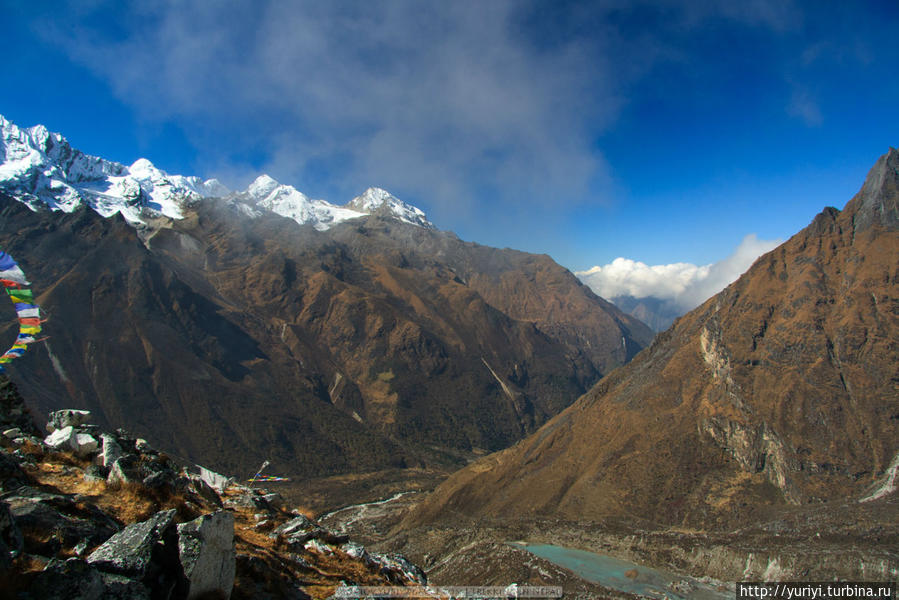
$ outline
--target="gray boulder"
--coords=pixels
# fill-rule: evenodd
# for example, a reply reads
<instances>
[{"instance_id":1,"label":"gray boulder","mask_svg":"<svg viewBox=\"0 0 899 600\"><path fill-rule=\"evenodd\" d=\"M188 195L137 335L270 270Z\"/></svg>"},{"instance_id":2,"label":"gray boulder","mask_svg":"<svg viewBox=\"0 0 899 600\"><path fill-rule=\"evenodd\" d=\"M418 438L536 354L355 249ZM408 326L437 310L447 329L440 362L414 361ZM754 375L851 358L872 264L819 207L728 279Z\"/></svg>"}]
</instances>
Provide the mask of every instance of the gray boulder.
<instances>
[{"instance_id":1,"label":"gray boulder","mask_svg":"<svg viewBox=\"0 0 899 600\"><path fill-rule=\"evenodd\" d=\"M73 426L66 426L61 428L55 428L44 440L44 444L54 450L60 450L70 448L71 440L76 434Z\"/></svg>"},{"instance_id":2,"label":"gray boulder","mask_svg":"<svg viewBox=\"0 0 899 600\"><path fill-rule=\"evenodd\" d=\"M100 574L97 570L80 558L71 558L64 561L51 561L42 572L37 575L29 588L30 596L37 599L46 600L100 600L104 594L104 584Z\"/></svg>"},{"instance_id":3,"label":"gray boulder","mask_svg":"<svg viewBox=\"0 0 899 600\"><path fill-rule=\"evenodd\" d=\"M56 429L44 439L44 443L50 448L54 450L58 450L71 449L79 456L83 458L90 455L98 449L98 442L92 435L76 430L74 426L69 425L64 427Z\"/></svg>"},{"instance_id":4,"label":"gray boulder","mask_svg":"<svg viewBox=\"0 0 899 600\"><path fill-rule=\"evenodd\" d=\"M172 509L159 512L148 520L130 525L107 540L88 557L88 562L102 571L143 578L147 573L153 558L154 547L162 541L165 530L172 525L176 510Z\"/></svg>"},{"instance_id":5,"label":"gray boulder","mask_svg":"<svg viewBox=\"0 0 899 600\"><path fill-rule=\"evenodd\" d=\"M7 429L2 432L2 436L6 438L11 440L24 435L21 429L17 427Z\"/></svg>"},{"instance_id":6,"label":"gray boulder","mask_svg":"<svg viewBox=\"0 0 899 600\"><path fill-rule=\"evenodd\" d=\"M214 489L207 484L205 480L196 475L189 474L181 480L187 492L194 494L201 499L216 506L223 507L223 501L219 495Z\"/></svg>"},{"instance_id":7,"label":"gray boulder","mask_svg":"<svg viewBox=\"0 0 899 600\"><path fill-rule=\"evenodd\" d=\"M76 498L68 495L51 493L26 486L22 486L13 493L5 495L5 500L8 504L17 525L22 531L45 532L49 535L29 536L25 541L25 552L52 557L63 548L72 548L83 539L88 539L90 544L96 544L106 539L118 530L116 523L98 507L91 505L80 505Z\"/></svg>"},{"instance_id":8,"label":"gray boulder","mask_svg":"<svg viewBox=\"0 0 899 600\"><path fill-rule=\"evenodd\" d=\"M100 463L103 467L110 468L114 462L123 456L123 452L121 447L115 437L107 433L102 433L100 436L101 444Z\"/></svg>"},{"instance_id":9,"label":"gray boulder","mask_svg":"<svg viewBox=\"0 0 899 600\"><path fill-rule=\"evenodd\" d=\"M65 409L49 413L49 420L47 424L47 431L51 432L68 427L76 428L87 423L91 415L91 411L72 409Z\"/></svg>"},{"instance_id":10,"label":"gray boulder","mask_svg":"<svg viewBox=\"0 0 899 600\"><path fill-rule=\"evenodd\" d=\"M234 518L232 513L225 511L219 511L177 526L179 555L184 574L189 582L188 600L206 595L220 595L224 598L230 598L234 582L236 558L234 539Z\"/></svg>"},{"instance_id":11,"label":"gray boulder","mask_svg":"<svg viewBox=\"0 0 899 600\"><path fill-rule=\"evenodd\" d=\"M141 482L143 478L140 473L138 461L137 457L130 455L125 455L115 460L110 468L107 478L107 484L112 486L130 483L136 483Z\"/></svg>"},{"instance_id":12,"label":"gray boulder","mask_svg":"<svg viewBox=\"0 0 899 600\"><path fill-rule=\"evenodd\" d=\"M204 480L207 484L219 493L223 493L225 489L233 483L235 479L226 477L218 473L201 466L197 465L199 472L199 477Z\"/></svg>"},{"instance_id":13,"label":"gray boulder","mask_svg":"<svg viewBox=\"0 0 899 600\"><path fill-rule=\"evenodd\" d=\"M99 445L96 439L91 435L87 433L76 433L70 440L70 445L78 457L84 458L96 452Z\"/></svg>"}]
</instances>

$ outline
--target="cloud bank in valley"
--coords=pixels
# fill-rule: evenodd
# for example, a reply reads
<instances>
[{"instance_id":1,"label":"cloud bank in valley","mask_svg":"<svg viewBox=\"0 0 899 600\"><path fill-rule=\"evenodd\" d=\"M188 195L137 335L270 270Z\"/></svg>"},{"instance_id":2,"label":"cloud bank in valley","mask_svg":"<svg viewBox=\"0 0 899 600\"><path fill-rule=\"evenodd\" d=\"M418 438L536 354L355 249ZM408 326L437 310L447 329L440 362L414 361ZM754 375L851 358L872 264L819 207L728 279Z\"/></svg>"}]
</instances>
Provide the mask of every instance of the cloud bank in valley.
<instances>
[{"instance_id":1,"label":"cloud bank in valley","mask_svg":"<svg viewBox=\"0 0 899 600\"><path fill-rule=\"evenodd\" d=\"M609 299L622 296L641 298L650 297L665 301L682 314L694 308L734 281L747 270L758 257L779 245L782 240L760 240L754 233L745 237L730 256L716 263L700 266L689 263L675 263L663 265L648 265L642 262L620 257L607 264L576 273L578 277L600 296Z\"/></svg>"}]
</instances>

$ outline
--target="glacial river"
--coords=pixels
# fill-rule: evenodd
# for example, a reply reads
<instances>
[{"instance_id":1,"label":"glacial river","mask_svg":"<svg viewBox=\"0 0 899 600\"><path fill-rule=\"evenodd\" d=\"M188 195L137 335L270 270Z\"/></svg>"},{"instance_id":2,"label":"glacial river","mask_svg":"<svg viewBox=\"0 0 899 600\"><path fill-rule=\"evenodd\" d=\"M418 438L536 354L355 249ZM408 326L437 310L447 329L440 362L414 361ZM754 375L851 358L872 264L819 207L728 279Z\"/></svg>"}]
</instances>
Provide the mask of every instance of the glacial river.
<instances>
[{"instance_id":1,"label":"glacial river","mask_svg":"<svg viewBox=\"0 0 899 600\"><path fill-rule=\"evenodd\" d=\"M734 592L721 590L715 585L685 576L680 576L620 559L585 551L544 544L523 544L524 548L533 554L571 571L584 579L620 591L655 598L702 600L732 600Z\"/></svg>"}]
</instances>

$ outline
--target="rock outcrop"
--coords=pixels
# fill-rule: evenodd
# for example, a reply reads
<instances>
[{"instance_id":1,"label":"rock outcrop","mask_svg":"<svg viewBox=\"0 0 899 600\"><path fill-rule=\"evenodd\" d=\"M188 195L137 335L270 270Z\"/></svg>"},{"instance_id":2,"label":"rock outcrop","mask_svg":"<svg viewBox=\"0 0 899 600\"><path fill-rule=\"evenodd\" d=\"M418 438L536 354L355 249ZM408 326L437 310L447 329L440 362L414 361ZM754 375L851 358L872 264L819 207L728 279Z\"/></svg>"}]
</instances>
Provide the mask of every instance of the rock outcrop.
<instances>
[{"instance_id":1,"label":"rock outcrop","mask_svg":"<svg viewBox=\"0 0 899 600\"><path fill-rule=\"evenodd\" d=\"M424 583L423 572L400 556L371 554L297 512L286 512L279 494L245 487L201 467L190 467L199 473L175 465L171 459L123 431L107 433L88 423L88 411L61 411L51 415L47 440L42 439L33 425L23 422L0 438L0 596L21 600L120 598L124 600L226 598L325 598L343 581L400 585ZM101 440L102 445L71 445L79 435ZM220 488L218 492L206 482L210 478ZM8 391L15 388L5 380Z\"/></svg>"}]
</instances>

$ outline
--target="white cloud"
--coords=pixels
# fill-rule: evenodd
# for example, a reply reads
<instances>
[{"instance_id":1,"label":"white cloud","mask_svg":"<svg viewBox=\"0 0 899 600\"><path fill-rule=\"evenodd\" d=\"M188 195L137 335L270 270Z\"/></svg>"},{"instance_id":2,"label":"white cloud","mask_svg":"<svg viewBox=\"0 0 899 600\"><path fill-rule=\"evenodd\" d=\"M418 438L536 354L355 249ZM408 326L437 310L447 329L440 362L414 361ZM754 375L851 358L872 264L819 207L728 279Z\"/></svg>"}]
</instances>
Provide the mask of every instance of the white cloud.
<instances>
[{"instance_id":1,"label":"white cloud","mask_svg":"<svg viewBox=\"0 0 899 600\"><path fill-rule=\"evenodd\" d=\"M575 274L595 292L605 298L627 295L638 297L652 297L671 302L683 312L691 310L734 281L747 270L758 257L780 244L781 240L760 240L754 233L745 237L730 256L716 263L700 266L688 263L675 263L664 265L648 265L644 263L621 257L604 266L596 266Z\"/></svg>"}]
</instances>

